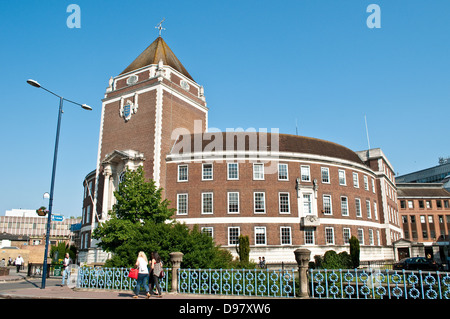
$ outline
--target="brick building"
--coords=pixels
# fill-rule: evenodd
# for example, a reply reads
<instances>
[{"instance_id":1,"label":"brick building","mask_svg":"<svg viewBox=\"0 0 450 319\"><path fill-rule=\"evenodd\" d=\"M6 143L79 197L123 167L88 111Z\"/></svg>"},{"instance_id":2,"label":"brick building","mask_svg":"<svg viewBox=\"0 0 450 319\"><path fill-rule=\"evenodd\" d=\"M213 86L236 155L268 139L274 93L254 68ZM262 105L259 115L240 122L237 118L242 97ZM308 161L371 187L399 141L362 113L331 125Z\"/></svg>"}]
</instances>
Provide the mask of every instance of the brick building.
<instances>
[{"instance_id":1,"label":"brick building","mask_svg":"<svg viewBox=\"0 0 450 319\"><path fill-rule=\"evenodd\" d=\"M440 262L445 263L449 254L450 236L449 238L450 220L450 193L444 188L442 183L398 183L398 193L399 211L402 222L402 227L405 239L409 245L422 246L421 256L428 256ZM407 245L400 252L399 258L414 256Z\"/></svg>"},{"instance_id":2,"label":"brick building","mask_svg":"<svg viewBox=\"0 0 450 319\"><path fill-rule=\"evenodd\" d=\"M166 197L177 210L174 218L189 225L197 224L219 244L234 253L237 236L241 234L250 236L251 258L256 260L263 255L270 262L290 262L294 260L293 250L304 246L312 251L313 256L334 248L337 252L349 249L348 239L353 235L361 240L361 260L393 259L392 243L401 237L400 219L398 214L393 167L380 149L356 152L338 144L313 138L266 132L208 132L208 111L202 86L194 80L173 53L162 38L158 38L146 49L119 75L111 78L103 100L98 153L97 169L86 176L85 184L94 190L92 199L85 194L83 203L82 248L79 257L82 262L93 263L104 261L108 256L97 247L90 234L97 224L105 221L114 201L113 193L120 181L121 175L127 166L131 169L143 165L146 176L155 180L157 185L164 188Z\"/></svg>"}]
</instances>

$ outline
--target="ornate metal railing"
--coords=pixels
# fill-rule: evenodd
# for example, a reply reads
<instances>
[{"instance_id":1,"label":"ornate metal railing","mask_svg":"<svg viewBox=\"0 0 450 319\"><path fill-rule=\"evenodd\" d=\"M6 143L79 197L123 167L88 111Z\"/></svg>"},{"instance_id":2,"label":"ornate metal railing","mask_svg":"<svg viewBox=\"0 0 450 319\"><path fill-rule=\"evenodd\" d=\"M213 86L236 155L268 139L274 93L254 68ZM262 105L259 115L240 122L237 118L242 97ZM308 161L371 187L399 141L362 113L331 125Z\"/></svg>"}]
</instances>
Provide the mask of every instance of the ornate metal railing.
<instances>
[{"instance_id":1,"label":"ornate metal railing","mask_svg":"<svg viewBox=\"0 0 450 319\"><path fill-rule=\"evenodd\" d=\"M295 297L295 270L289 270L247 269L179 269L178 276L178 290L180 293L201 294L230 295L256 296L273 297Z\"/></svg>"},{"instance_id":2,"label":"ornate metal railing","mask_svg":"<svg viewBox=\"0 0 450 319\"><path fill-rule=\"evenodd\" d=\"M433 272L413 271L397 270L399 271L387 270L322 270L317 270L309 269L311 297L316 298L357 299L450 299L450 273L446 272Z\"/></svg>"},{"instance_id":3,"label":"ornate metal railing","mask_svg":"<svg viewBox=\"0 0 450 319\"><path fill-rule=\"evenodd\" d=\"M77 288L99 289L110 290L131 290L135 288L137 281L128 277L130 268L117 268L95 267L80 267L78 273L77 284ZM159 281L162 292L166 292L170 290L171 270L170 268L164 268L165 273L165 277Z\"/></svg>"}]
</instances>

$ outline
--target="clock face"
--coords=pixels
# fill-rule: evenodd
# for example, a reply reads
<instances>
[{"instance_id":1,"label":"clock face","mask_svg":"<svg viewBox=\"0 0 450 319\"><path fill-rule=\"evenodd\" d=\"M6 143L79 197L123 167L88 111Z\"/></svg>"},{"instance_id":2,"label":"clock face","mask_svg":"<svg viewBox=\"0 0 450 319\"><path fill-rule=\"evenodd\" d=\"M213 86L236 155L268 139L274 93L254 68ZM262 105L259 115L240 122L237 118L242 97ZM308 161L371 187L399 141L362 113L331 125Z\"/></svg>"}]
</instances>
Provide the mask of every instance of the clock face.
<instances>
[{"instance_id":1,"label":"clock face","mask_svg":"<svg viewBox=\"0 0 450 319\"><path fill-rule=\"evenodd\" d=\"M127 80L127 84L129 85L133 85L134 84L138 81L138 77L135 75L131 75Z\"/></svg>"},{"instance_id":2,"label":"clock face","mask_svg":"<svg viewBox=\"0 0 450 319\"><path fill-rule=\"evenodd\" d=\"M188 91L190 87L189 85L185 80L181 80L180 85L183 89L187 91L187 89Z\"/></svg>"}]
</instances>

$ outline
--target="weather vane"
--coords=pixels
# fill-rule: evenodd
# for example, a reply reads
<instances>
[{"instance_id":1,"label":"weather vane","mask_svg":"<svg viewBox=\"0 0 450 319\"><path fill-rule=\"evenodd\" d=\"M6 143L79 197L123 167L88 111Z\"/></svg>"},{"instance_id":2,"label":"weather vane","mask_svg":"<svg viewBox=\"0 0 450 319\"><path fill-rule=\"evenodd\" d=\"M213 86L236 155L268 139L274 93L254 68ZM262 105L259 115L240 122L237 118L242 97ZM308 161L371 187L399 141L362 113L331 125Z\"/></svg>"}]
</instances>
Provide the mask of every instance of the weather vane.
<instances>
[{"instance_id":1,"label":"weather vane","mask_svg":"<svg viewBox=\"0 0 450 319\"><path fill-rule=\"evenodd\" d=\"M161 32L162 30L166 30L166 29L162 27L162 23L166 20L165 19L164 17L163 20L154 28L159 29L159 35L161 38Z\"/></svg>"}]
</instances>

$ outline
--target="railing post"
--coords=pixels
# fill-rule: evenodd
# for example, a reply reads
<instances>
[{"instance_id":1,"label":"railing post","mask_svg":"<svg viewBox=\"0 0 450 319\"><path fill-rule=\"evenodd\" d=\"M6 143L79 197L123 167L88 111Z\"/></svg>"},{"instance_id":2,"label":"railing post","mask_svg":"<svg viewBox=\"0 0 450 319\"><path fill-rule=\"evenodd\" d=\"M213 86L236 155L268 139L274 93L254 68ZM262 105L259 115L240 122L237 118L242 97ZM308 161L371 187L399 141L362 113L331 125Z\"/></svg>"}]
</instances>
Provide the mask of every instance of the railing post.
<instances>
[{"instance_id":1,"label":"railing post","mask_svg":"<svg viewBox=\"0 0 450 319\"><path fill-rule=\"evenodd\" d=\"M309 298L308 287L307 274L308 268L308 264L310 260L311 251L307 249L296 249L294 252L296 261L298 265L299 279L300 286L299 290L299 296L302 298Z\"/></svg>"},{"instance_id":2,"label":"railing post","mask_svg":"<svg viewBox=\"0 0 450 319\"><path fill-rule=\"evenodd\" d=\"M171 292L174 293L178 293L178 270L180 267L183 257L184 254L180 252L173 252L169 254L172 264L172 281L171 286L172 284Z\"/></svg>"}]
</instances>

